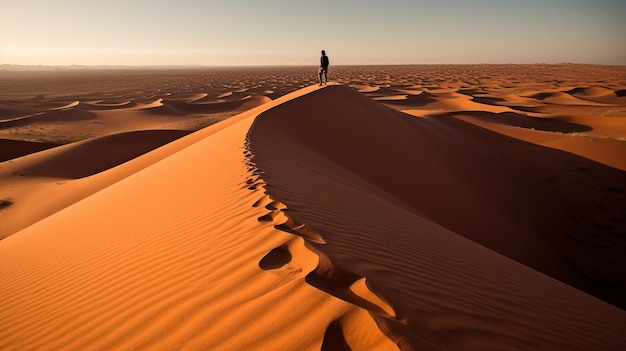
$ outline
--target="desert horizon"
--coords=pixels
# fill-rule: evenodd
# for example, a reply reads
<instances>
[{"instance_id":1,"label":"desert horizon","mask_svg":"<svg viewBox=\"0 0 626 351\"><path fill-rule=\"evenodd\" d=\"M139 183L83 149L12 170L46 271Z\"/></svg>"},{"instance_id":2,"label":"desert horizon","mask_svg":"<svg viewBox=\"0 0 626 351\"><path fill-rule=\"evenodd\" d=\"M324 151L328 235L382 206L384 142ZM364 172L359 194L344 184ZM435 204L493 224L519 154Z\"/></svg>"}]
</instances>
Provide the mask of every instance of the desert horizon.
<instances>
[{"instance_id":1,"label":"desert horizon","mask_svg":"<svg viewBox=\"0 0 626 351\"><path fill-rule=\"evenodd\" d=\"M0 69L0 293L2 297L0 350L92 349L457 350L498 349L521 350L622 350L626 345L622 326L626 324L626 245L626 66L581 64L330 65L327 85L319 85L317 66L129 68Z\"/></svg>"}]
</instances>

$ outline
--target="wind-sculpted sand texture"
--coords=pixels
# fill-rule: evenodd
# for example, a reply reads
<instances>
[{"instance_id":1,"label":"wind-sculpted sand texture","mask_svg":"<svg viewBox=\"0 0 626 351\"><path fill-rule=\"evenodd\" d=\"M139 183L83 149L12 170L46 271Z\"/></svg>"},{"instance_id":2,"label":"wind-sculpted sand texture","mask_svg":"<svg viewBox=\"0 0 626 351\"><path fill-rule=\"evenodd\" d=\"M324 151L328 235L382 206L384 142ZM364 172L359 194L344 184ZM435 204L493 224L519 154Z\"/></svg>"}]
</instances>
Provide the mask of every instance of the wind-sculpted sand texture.
<instances>
[{"instance_id":1,"label":"wind-sculpted sand texture","mask_svg":"<svg viewBox=\"0 0 626 351\"><path fill-rule=\"evenodd\" d=\"M626 271L626 67L563 65L330 66L331 85L319 88L314 67L269 67L249 68L0 70L0 172L0 350L168 349L383 350L621 350L626 348Z\"/></svg>"}]
</instances>

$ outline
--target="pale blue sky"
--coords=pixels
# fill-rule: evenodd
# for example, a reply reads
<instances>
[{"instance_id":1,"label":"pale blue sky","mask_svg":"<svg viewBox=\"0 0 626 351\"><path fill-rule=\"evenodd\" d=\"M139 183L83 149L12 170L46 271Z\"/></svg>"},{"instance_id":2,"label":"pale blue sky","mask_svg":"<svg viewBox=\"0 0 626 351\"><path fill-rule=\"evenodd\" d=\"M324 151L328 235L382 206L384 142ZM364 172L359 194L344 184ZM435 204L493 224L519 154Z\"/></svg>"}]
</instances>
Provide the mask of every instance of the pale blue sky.
<instances>
[{"instance_id":1,"label":"pale blue sky","mask_svg":"<svg viewBox=\"0 0 626 351\"><path fill-rule=\"evenodd\" d=\"M388 0L326 0L308 1L268 0L264 1L134 0L0 0L0 64L83 65L188 65L317 65L320 49L325 49L331 58L331 64L406 64L475 63L548 63L566 62L626 65L626 1L622 0Z\"/></svg>"}]
</instances>

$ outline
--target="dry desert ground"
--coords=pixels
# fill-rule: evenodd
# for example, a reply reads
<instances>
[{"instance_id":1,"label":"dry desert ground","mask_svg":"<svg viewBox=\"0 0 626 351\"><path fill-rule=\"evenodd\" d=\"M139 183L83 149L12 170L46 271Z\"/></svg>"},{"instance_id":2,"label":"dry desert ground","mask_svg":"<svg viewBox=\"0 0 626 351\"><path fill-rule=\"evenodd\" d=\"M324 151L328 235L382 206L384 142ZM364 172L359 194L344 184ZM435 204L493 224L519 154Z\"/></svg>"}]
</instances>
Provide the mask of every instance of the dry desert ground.
<instances>
[{"instance_id":1,"label":"dry desert ground","mask_svg":"<svg viewBox=\"0 0 626 351\"><path fill-rule=\"evenodd\" d=\"M0 67L0 350L625 350L626 342L626 67L566 64L507 65L332 66L328 85L318 86L315 67L145 68L109 67Z\"/></svg>"}]
</instances>

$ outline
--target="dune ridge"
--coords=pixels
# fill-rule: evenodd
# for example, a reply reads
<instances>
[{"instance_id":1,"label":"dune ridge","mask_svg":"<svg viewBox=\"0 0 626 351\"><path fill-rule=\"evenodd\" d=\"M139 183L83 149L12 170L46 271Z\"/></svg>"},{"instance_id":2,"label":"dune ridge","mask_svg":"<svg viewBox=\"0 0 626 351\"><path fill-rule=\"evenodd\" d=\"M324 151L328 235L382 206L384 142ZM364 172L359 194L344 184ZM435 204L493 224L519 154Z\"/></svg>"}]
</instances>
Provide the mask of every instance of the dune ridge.
<instances>
[{"instance_id":1,"label":"dune ridge","mask_svg":"<svg viewBox=\"0 0 626 351\"><path fill-rule=\"evenodd\" d=\"M285 349L335 349L336 342L362 349L398 349L383 333L365 309L346 301L359 296L371 308L380 301L366 289L365 281L356 281L343 300L305 283L304 275L317 266L317 257L292 235L274 227L283 223L279 217L275 223L258 220L267 215L268 208L257 205L268 199L256 174L250 170L244 154L245 138L254 117L253 112L239 116L229 124L122 180L30 226L0 242L0 276L4 301L0 319L5 327L0 333L0 347L7 350L108 348L131 349L154 347L200 349L280 348ZM259 264L274 249L286 244L298 258L287 264L288 269L303 272L286 278L273 269L263 270ZM320 273L318 285L325 285L324 275Z\"/></svg>"},{"instance_id":2,"label":"dune ridge","mask_svg":"<svg viewBox=\"0 0 626 351\"><path fill-rule=\"evenodd\" d=\"M318 229L325 244L309 242L326 254L343 270L366 277L369 285L381 293L398 314L397 319L379 317L391 335L410 335L408 344L425 341L442 349L494 348L501 349L593 349L597 348L618 349L625 343L616 326L623 323L626 317L623 311L464 239L440 225L451 227L450 219L434 218L434 212L414 207L417 202L437 202L437 198L470 199L477 201L478 197L465 194L452 195L466 188L447 190L446 194L435 195L418 186L423 174L433 167L437 175L425 179L445 178L444 184L454 186L455 181L445 177L446 166L426 163L428 159L443 160L437 154L413 162L409 153L421 154L435 151L442 144L432 145L433 138L420 133L420 127L439 135L436 125L417 125L343 87L332 86L280 105L261 114L251 129L250 136L253 161L262 172L269 194L286 205L286 213L300 222ZM521 225L528 217L516 221L509 217L501 230L495 229L497 218L504 212L482 215L470 212L469 217L489 219L491 233L507 233L504 226ZM528 248L533 253L547 243L536 237ZM402 196L417 187L421 192L412 203ZM450 217L457 211L449 207L455 202L444 201L445 209L440 210ZM407 141L428 138L420 144L422 148L430 147L425 153ZM425 184L435 192L442 191L430 182ZM599 336L598 325L604 325L606 334ZM553 256L550 267L558 266ZM550 259L548 249L543 259ZM476 306L480 311L474 311L468 306ZM402 181L404 174L411 178Z\"/></svg>"}]
</instances>

